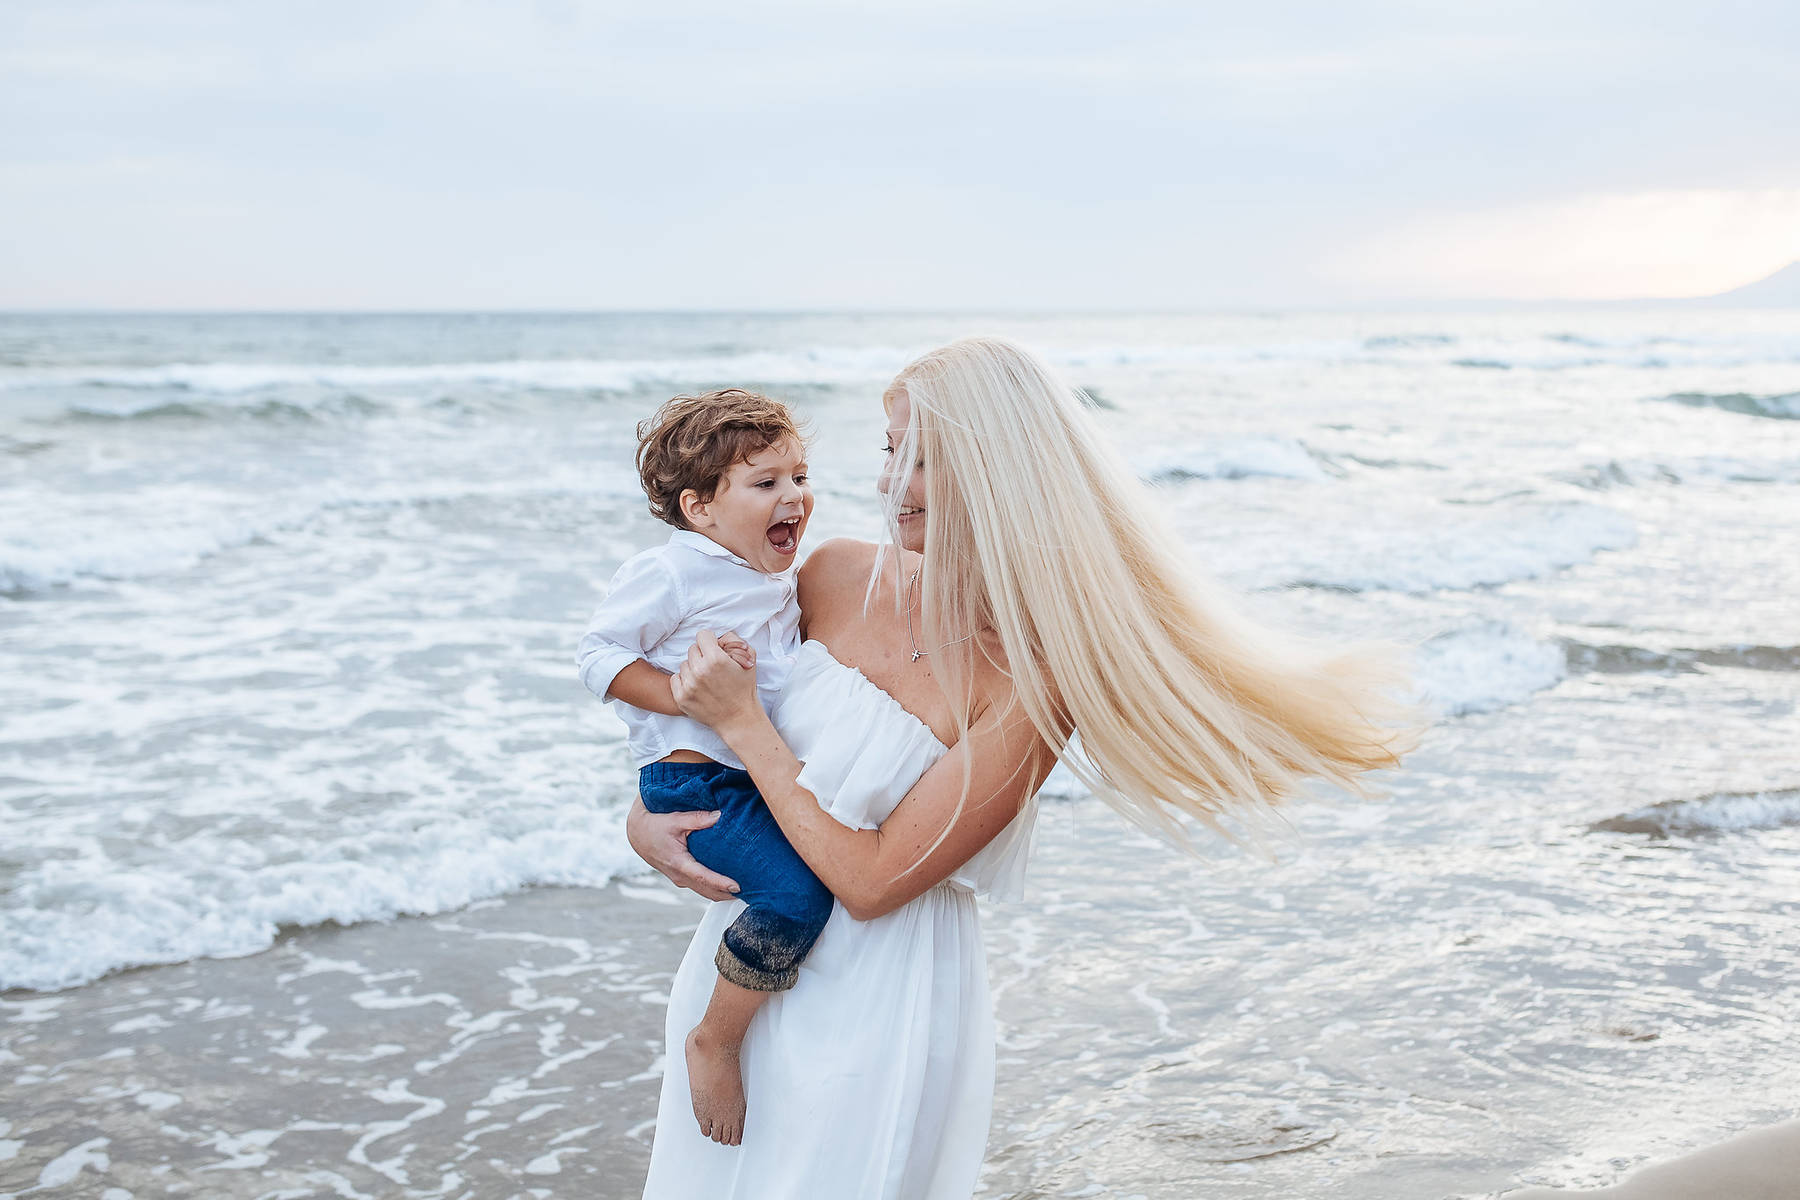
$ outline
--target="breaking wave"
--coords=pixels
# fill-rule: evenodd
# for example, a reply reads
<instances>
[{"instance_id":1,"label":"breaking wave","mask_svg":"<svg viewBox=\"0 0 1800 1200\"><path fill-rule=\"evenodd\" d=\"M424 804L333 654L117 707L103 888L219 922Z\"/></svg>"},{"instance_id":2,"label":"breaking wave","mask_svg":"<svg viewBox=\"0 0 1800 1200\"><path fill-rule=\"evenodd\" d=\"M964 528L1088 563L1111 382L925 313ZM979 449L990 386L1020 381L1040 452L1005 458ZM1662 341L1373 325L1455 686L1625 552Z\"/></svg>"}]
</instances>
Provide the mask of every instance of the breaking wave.
<instances>
[{"instance_id":1,"label":"breaking wave","mask_svg":"<svg viewBox=\"0 0 1800 1200\"><path fill-rule=\"evenodd\" d=\"M1294 439L1268 435L1249 435L1232 438L1207 439L1197 445L1151 451L1134 456L1133 465L1141 476L1152 483L1175 483L1204 479L1233 480L1258 476L1310 480L1326 479L1326 472L1304 444Z\"/></svg>"},{"instance_id":2,"label":"breaking wave","mask_svg":"<svg viewBox=\"0 0 1800 1200\"><path fill-rule=\"evenodd\" d=\"M351 834L310 848L303 861L247 863L259 855L226 835L192 837L193 870L178 863L133 864L104 857L50 858L11 882L8 908L0 914L0 988L56 989L82 983L123 967L253 954L271 945L281 927L355 923L407 914L436 914L532 885L597 885L643 868L624 844L621 814L572 800L538 812L539 827L515 831L506 818L436 816L414 828L403 811L395 816L397 832Z\"/></svg>"},{"instance_id":3,"label":"breaking wave","mask_svg":"<svg viewBox=\"0 0 1800 1200\"><path fill-rule=\"evenodd\" d=\"M170 399L166 392L129 392L93 395L69 403L63 410L70 420L102 422L211 419L224 416L255 420L316 420L322 417L370 415L387 410L389 406L357 393L319 392L309 396L285 395L279 398L257 393L228 393L197 395L181 390L179 399Z\"/></svg>"},{"instance_id":4,"label":"breaking wave","mask_svg":"<svg viewBox=\"0 0 1800 1200\"><path fill-rule=\"evenodd\" d=\"M517 389L622 391L660 382L846 383L890 378L909 359L906 351L888 348L844 348L787 353L769 352L660 360L555 359L399 365L208 363L184 363L136 367L60 367L15 369L0 374L0 389L47 388L113 389L227 395L295 387L337 390L391 390L467 385L491 385ZM88 400L87 405L128 413L129 401L107 407Z\"/></svg>"},{"instance_id":5,"label":"breaking wave","mask_svg":"<svg viewBox=\"0 0 1800 1200\"><path fill-rule=\"evenodd\" d=\"M1661 802L1596 822L1588 828L1595 831L1641 834L1663 837L1776 829L1800 824L1800 789L1782 789L1753 793L1717 793L1692 799Z\"/></svg>"},{"instance_id":6,"label":"breaking wave","mask_svg":"<svg viewBox=\"0 0 1800 1200\"><path fill-rule=\"evenodd\" d=\"M1706 407L1749 416L1787 420L1800 420L1800 392L1763 395L1747 393L1715 393L1683 392L1666 395L1663 400L1693 407Z\"/></svg>"},{"instance_id":7,"label":"breaking wave","mask_svg":"<svg viewBox=\"0 0 1800 1200\"><path fill-rule=\"evenodd\" d=\"M169 405L169 391L206 397L284 389L315 389L326 394L376 394L472 386L551 391L628 391L649 386L742 383L766 385L831 385L880 382L891 378L915 352L898 346L818 346L781 350L689 354L660 358L565 358L387 364L320 362L179 362L151 365L0 365L0 391L85 392L78 404L85 410L108 415L130 414L133 401L96 399L91 393L111 390L164 393L151 406ZM1213 342L1046 347L1045 356L1062 367L1255 368L1271 365L1375 364L1388 366L1547 370L1604 365L1646 369L1800 362L1800 342L1788 337L1581 339L1568 334L1470 339L1420 330L1407 333L1287 341ZM1800 418L1800 394L1775 395L1675 393L1667 400L1787 419Z\"/></svg>"},{"instance_id":8,"label":"breaking wave","mask_svg":"<svg viewBox=\"0 0 1800 1200\"><path fill-rule=\"evenodd\" d=\"M1604 674L1660 673L1666 674L1694 673L1705 667L1721 667L1763 671L1800 671L1800 646L1745 645L1660 651L1629 645L1592 645L1566 638L1562 644L1568 668L1574 672Z\"/></svg>"},{"instance_id":9,"label":"breaking wave","mask_svg":"<svg viewBox=\"0 0 1800 1200\"><path fill-rule=\"evenodd\" d=\"M1604 463L1589 463L1578 469L1553 473L1553 478L1590 491L1602 491L1614 488L1681 484L1800 483L1800 459L1777 460L1714 455L1710 456L1665 460L1610 460Z\"/></svg>"}]
</instances>

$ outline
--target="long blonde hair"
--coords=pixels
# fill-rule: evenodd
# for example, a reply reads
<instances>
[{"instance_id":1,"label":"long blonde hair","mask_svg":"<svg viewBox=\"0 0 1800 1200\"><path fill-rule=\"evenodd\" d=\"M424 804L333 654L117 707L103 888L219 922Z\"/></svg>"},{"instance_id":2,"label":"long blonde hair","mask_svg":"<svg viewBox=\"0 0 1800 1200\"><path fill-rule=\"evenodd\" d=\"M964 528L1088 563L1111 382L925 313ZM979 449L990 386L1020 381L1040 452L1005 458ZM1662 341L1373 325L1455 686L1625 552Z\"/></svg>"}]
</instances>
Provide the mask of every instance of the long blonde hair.
<instances>
[{"instance_id":1,"label":"long blonde hair","mask_svg":"<svg viewBox=\"0 0 1800 1200\"><path fill-rule=\"evenodd\" d=\"M1362 793L1362 773L1395 764L1415 739L1414 715L1394 694L1402 678L1379 646L1325 649L1250 622L1219 587L1188 566L1181 543L1144 487L1110 446L1078 394L1037 357L1003 338L979 337L956 341L913 360L883 396L889 408L903 391L912 409L888 499L891 529L910 472L923 462L926 516L920 645L932 650L938 676L967 735L978 653L1010 675L1015 697L1040 735L1084 785L1134 823L1181 845L1189 844L1185 816L1234 837L1259 823L1222 820L1266 813L1313 777ZM982 647L989 629L998 636L1000 655Z\"/></svg>"}]
</instances>

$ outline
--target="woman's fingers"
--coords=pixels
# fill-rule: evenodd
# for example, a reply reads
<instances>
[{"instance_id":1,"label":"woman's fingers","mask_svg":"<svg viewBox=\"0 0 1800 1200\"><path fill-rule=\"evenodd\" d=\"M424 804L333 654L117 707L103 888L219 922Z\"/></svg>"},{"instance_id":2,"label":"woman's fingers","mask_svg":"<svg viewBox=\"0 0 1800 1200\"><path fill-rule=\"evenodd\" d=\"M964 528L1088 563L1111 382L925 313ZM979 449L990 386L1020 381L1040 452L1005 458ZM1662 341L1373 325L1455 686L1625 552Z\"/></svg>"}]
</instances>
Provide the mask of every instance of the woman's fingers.
<instances>
[{"instance_id":1,"label":"woman's fingers","mask_svg":"<svg viewBox=\"0 0 1800 1200\"><path fill-rule=\"evenodd\" d=\"M669 835L675 847L670 854L669 870L664 872L674 882L712 900L731 899L739 889L735 881L704 866L692 854L687 845L689 834L713 826L722 815L716 810L667 813Z\"/></svg>"},{"instance_id":2,"label":"woman's fingers","mask_svg":"<svg viewBox=\"0 0 1800 1200\"><path fill-rule=\"evenodd\" d=\"M678 884L709 900L720 901L735 899L737 890L735 882L724 876L711 871L695 862L692 871L684 877L685 881Z\"/></svg>"},{"instance_id":3,"label":"woman's fingers","mask_svg":"<svg viewBox=\"0 0 1800 1200\"><path fill-rule=\"evenodd\" d=\"M699 632L671 683L672 693L677 705L687 716L718 729L755 703L755 675L726 652L715 635L705 630Z\"/></svg>"},{"instance_id":4,"label":"woman's fingers","mask_svg":"<svg viewBox=\"0 0 1800 1200\"><path fill-rule=\"evenodd\" d=\"M732 899L738 886L734 881L705 867L694 858L687 845L689 834L714 825L721 815L715 810L653 814L645 809L640 798L634 802L626 822L627 839L632 848L647 863L676 885L693 891L710 900Z\"/></svg>"}]
</instances>

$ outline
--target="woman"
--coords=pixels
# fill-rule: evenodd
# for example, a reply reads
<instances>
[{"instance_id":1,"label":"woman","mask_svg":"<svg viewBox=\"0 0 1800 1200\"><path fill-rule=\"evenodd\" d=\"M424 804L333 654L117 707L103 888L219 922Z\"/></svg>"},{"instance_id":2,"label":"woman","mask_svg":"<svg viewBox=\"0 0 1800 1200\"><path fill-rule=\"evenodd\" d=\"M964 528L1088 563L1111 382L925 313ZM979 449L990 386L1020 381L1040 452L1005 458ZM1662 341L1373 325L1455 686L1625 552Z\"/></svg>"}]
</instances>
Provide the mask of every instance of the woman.
<instances>
[{"instance_id":1,"label":"woman","mask_svg":"<svg viewBox=\"0 0 1800 1200\"><path fill-rule=\"evenodd\" d=\"M974 893L1016 893L1029 844L1034 793L1058 758L1128 819L1183 842L1186 822L1265 812L1311 776L1354 788L1361 772L1396 763L1404 739L1379 658L1357 653L1324 654L1247 624L1185 568L1180 542L1164 527L1149 496L1106 444L1075 393L1027 351L996 338L964 339L914 360L886 391L889 465L880 482L897 550L840 540L821 545L800 571L804 648L773 723L754 700L754 678L703 637L674 682L686 712L714 727L746 765L786 835L839 901L795 988L770 1000L746 1040L741 1063L749 1108L741 1147L717 1146L695 1127L682 1055L669 1055L646 1198L967 1200L982 1162L992 1097L993 1035ZM627 828L634 849L671 879L715 900L728 900L730 883L694 864L682 841L706 816L650 814L635 806ZM678 1047L701 1016L711 982L711 949L738 906L716 903L703 920L671 989L667 1044Z\"/></svg>"}]
</instances>

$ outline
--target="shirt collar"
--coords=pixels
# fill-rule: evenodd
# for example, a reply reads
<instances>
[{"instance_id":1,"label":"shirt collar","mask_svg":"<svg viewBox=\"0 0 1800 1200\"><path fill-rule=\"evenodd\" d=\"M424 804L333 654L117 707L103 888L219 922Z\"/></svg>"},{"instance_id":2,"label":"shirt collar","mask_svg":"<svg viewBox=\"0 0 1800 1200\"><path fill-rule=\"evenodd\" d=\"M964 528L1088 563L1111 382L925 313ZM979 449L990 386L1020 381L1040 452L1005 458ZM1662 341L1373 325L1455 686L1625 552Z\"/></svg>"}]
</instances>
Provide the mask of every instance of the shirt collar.
<instances>
[{"instance_id":1,"label":"shirt collar","mask_svg":"<svg viewBox=\"0 0 1800 1200\"><path fill-rule=\"evenodd\" d=\"M671 535L670 544L684 546L710 556L724 559L741 566L750 567L746 561L724 547L696 531L677 528Z\"/></svg>"},{"instance_id":2,"label":"shirt collar","mask_svg":"<svg viewBox=\"0 0 1800 1200\"><path fill-rule=\"evenodd\" d=\"M736 554L701 534L691 530L677 529L671 533L669 544L685 546L706 555L725 560L746 569L763 573ZM796 586L795 568L790 568L785 572L767 577L783 582L791 588Z\"/></svg>"}]
</instances>

